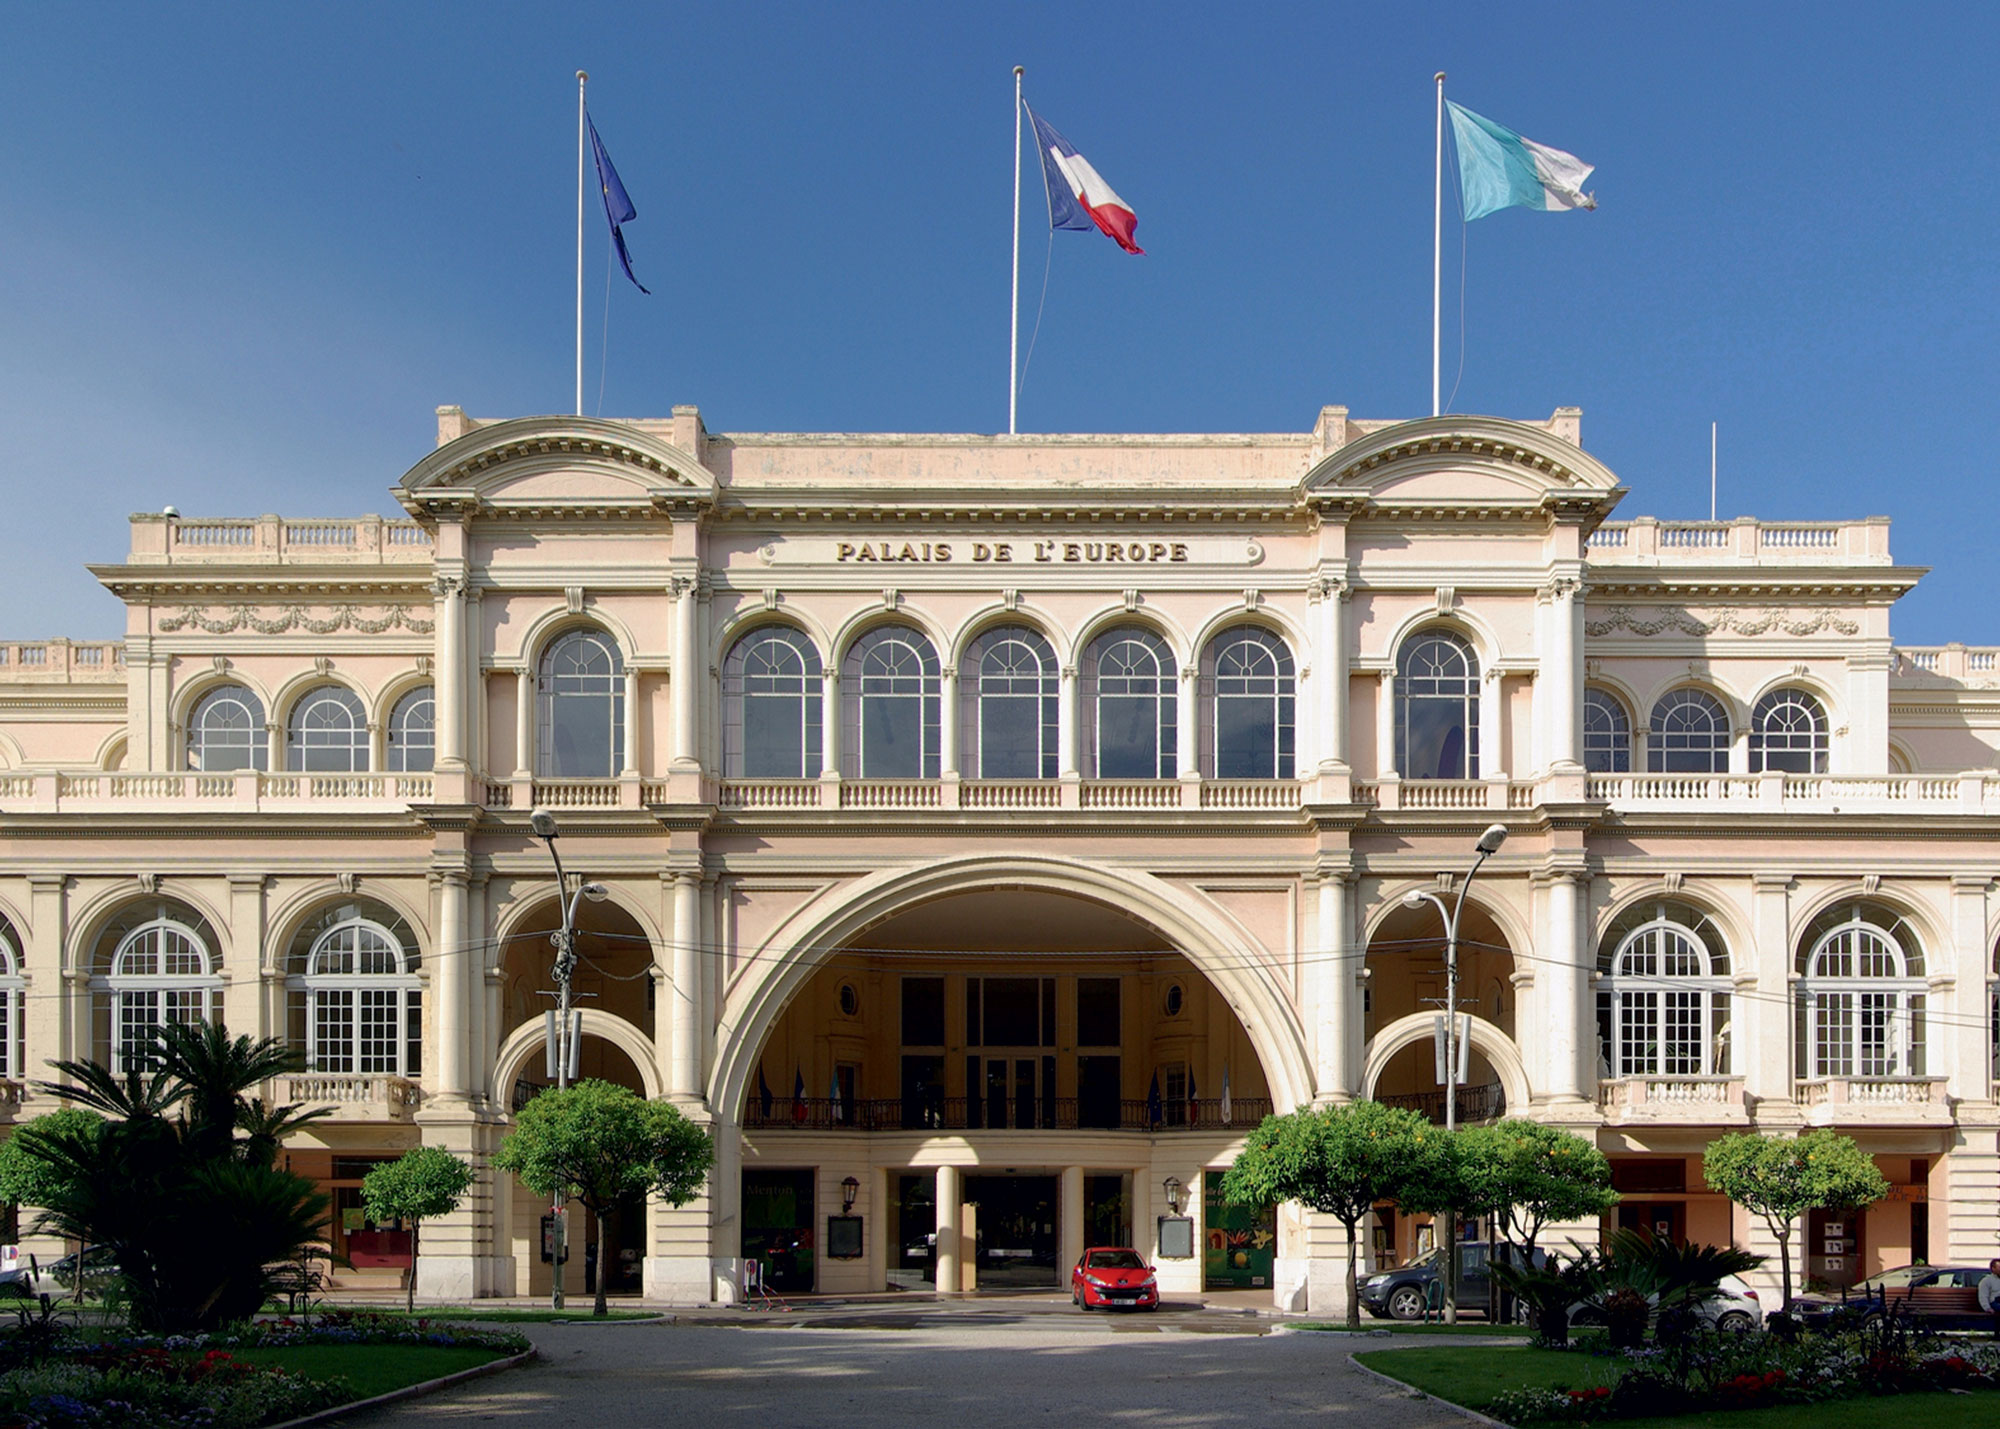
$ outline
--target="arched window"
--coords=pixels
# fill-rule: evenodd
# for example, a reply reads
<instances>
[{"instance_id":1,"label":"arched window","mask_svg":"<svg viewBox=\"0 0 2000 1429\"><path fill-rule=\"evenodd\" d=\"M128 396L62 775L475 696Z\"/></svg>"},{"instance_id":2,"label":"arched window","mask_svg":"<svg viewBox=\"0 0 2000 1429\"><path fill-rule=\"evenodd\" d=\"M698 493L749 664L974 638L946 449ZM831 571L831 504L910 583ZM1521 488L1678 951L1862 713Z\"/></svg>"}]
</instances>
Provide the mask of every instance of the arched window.
<instances>
[{"instance_id":1,"label":"arched window","mask_svg":"<svg viewBox=\"0 0 2000 1429\"><path fill-rule=\"evenodd\" d=\"M1449 631L1429 631L1407 641L1398 657L1395 734L1396 768L1405 779L1470 779L1479 777L1479 668L1476 654L1465 640Z\"/></svg>"},{"instance_id":2,"label":"arched window","mask_svg":"<svg viewBox=\"0 0 2000 1429\"><path fill-rule=\"evenodd\" d=\"M287 768L294 772L321 773L365 772L369 765L369 739L364 709L358 696L344 687L329 685L310 690L292 707L287 732Z\"/></svg>"},{"instance_id":3,"label":"arched window","mask_svg":"<svg viewBox=\"0 0 2000 1429\"><path fill-rule=\"evenodd\" d=\"M1785 688L1771 691L1759 699L1752 712L1750 739L1750 772L1774 771L1802 774L1822 774L1827 773L1829 742L1826 716L1818 699L1804 690Z\"/></svg>"},{"instance_id":4,"label":"arched window","mask_svg":"<svg viewBox=\"0 0 2000 1429\"><path fill-rule=\"evenodd\" d=\"M1289 779L1295 776L1296 689L1292 654L1282 640L1265 629L1245 626L1216 635L1204 652L1200 671L1202 708L1207 716L1207 737L1200 752L1204 776L1226 779Z\"/></svg>"},{"instance_id":5,"label":"arched window","mask_svg":"<svg viewBox=\"0 0 2000 1429\"><path fill-rule=\"evenodd\" d=\"M738 640L725 659L722 671L724 772L728 778L814 778L822 772L821 697L822 665L817 651L801 632L786 626L766 626Z\"/></svg>"},{"instance_id":6,"label":"arched window","mask_svg":"<svg viewBox=\"0 0 2000 1429\"><path fill-rule=\"evenodd\" d=\"M388 772L429 772L434 768L435 748L435 707L433 687L421 686L408 692L399 699L392 712L386 739L385 759Z\"/></svg>"},{"instance_id":7,"label":"arched window","mask_svg":"<svg viewBox=\"0 0 2000 1429\"><path fill-rule=\"evenodd\" d=\"M12 1079L23 1076L22 1038L24 981L22 976L21 943L10 923L4 918L0 918L0 1077Z\"/></svg>"},{"instance_id":8,"label":"arched window","mask_svg":"<svg viewBox=\"0 0 2000 1429\"><path fill-rule=\"evenodd\" d=\"M1689 688L1670 692L1657 703L1652 714L1648 743L1648 768L1653 773L1690 774L1727 773L1730 733L1728 717L1718 700L1701 690Z\"/></svg>"},{"instance_id":9,"label":"arched window","mask_svg":"<svg viewBox=\"0 0 2000 1429\"><path fill-rule=\"evenodd\" d=\"M1029 627L1011 625L988 630L974 640L966 655L961 675L963 717L961 723L964 766L980 779L1051 779L1058 776L1058 757L1060 673L1052 647L1043 635Z\"/></svg>"},{"instance_id":10,"label":"arched window","mask_svg":"<svg viewBox=\"0 0 2000 1429\"><path fill-rule=\"evenodd\" d=\"M940 667L934 648L923 634L907 627L891 626L869 630L851 644L842 663L842 689L844 714L843 774L858 778L936 778L939 773Z\"/></svg>"},{"instance_id":11,"label":"arched window","mask_svg":"<svg viewBox=\"0 0 2000 1429\"><path fill-rule=\"evenodd\" d=\"M1598 999L1599 1035L1605 1073L1611 1076L1721 1076L1730 1072L1729 1036L1732 986L1727 948L1712 918L1685 903L1651 900L1629 909L1610 926L1600 944Z\"/></svg>"},{"instance_id":12,"label":"arched window","mask_svg":"<svg viewBox=\"0 0 2000 1429\"><path fill-rule=\"evenodd\" d=\"M1838 905L1815 919L1802 942L1796 1034L1801 1079L1882 1078L1926 1075L1926 981L1920 943L1909 921L1878 905L1858 902Z\"/></svg>"},{"instance_id":13,"label":"arched window","mask_svg":"<svg viewBox=\"0 0 2000 1429\"><path fill-rule=\"evenodd\" d=\"M1631 770L1631 723L1623 705L1615 696L1599 689L1587 689L1584 698L1583 761L1586 771L1593 773L1623 773Z\"/></svg>"},{"instance_id":14,"label":"arched window","mask_svg":"<svg viewBox=\"0 0 2000 1429\"><path fill-rule=\"evenodd\" d=\"M293 938L288 963L287 991L292 1045L304 1052L309 1070L327 1074L416 1076L421 1072L422 1024L418 945L409 924L388 908L368 900L350 900L320 910Z\"/></svg>"},{"instance_id":15,"label":"arched window","mask_svg":"<svg viewBox=\"0 0 2000 1429\"><path fill-rule=\"evenodd\" d=\"M251 690L239 685L224 685L209 691L195 705L188 722L186 743L188 768L206 772L226 772L244 769L267 770L269 747L262 702Z\"/></svg>"},{"instance_id":16,"label":"arched window","mask_svg":"<svg viewBox=\"0 0 2000 1429\"><path fill-rule=\"evenodd\" d=\"M1103 779L1164 779L1176 776L1176 667L1171 651L1157 635L1143 629L1125 628L1100 635L1087 649L1082 670L1085 704L1090 713L1090 766L1093 777Z\"/></svg>"},{"instance_id":17,"label":"arched window","mask_svg":"<svg viewBox=\"0 0 2000 1429\"><path fill-rule=\"evenodd\" d=\"M624 690L622 657L615 642L601 630L575 629L558 636L541 654L538 683L538 774L553 778L604 778L616 776L623 766Z\"/></svg>"},{"instance_id":18,"label":"arched window","mask_svg":"<svg viewBox=\"0 0 2000 1429\"><path fill-rule=\"evenodd\" d=\"M163 899L128 908L97 937L96 975L92 976L94 1044L113 1072L120 1074L144 1057L158 1028L168 1024L191 1024L209 1019L221 983L216 967L213 936L205 919L184 905Z\"/></svg>"}]
</instances>

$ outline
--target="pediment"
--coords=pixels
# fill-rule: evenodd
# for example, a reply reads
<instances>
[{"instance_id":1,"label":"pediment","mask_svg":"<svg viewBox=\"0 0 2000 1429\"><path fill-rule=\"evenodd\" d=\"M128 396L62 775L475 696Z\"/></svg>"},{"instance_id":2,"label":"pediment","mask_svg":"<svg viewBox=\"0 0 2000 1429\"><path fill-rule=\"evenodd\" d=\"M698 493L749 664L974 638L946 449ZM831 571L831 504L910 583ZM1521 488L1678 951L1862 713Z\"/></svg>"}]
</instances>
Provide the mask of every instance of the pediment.
<instances>
[{"instance_id":1,"label":"pediment","mask_svg":"<svg viewBox=\"0 0 2000 1429\"><path fill-rule=\"evenodd\" d=\"M412 513L470 507L496 512L641 510L709 503L714 498L715 479L692 454L653 433L616 421L577 417L531 417L481 426L432 452L407 472L394 493Z\"/></svg>"},{"instance_id":2,"label":"pediment","mask_svg":"<svg viewBox=\"0 0 2000 1429\"><path fill-rule=\"evenodd\" d=\"M1583 450L1544 427L1482 417L1438 417L1398 424L1366 435L1335 450L1308 472L1300 487L1303 497L1325 501L1347 495L1377 507L1418 509L1519 508L1583 505L1608 510L1624 492L1613 474Z\"/></svg>"}]
</instances>

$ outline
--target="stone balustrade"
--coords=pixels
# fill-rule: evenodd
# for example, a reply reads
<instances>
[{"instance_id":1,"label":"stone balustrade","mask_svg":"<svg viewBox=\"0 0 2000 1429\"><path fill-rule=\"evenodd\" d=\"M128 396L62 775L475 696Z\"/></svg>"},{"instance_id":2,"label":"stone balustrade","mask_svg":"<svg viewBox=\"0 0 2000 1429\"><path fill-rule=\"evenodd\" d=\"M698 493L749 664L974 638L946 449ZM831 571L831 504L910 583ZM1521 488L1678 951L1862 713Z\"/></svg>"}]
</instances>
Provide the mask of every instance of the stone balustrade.
<instances>
[{"instance_id":1,"label":"stone balustrade","mask_svg":"<svg viewBox=\"0 0 2000 1429\"><path fill-rule=\"evenodd\" d=\"M1660 1076L1637 1076L1605 1080L1599 1083L1599 1103L1610 1125L1699 1122L1747 1126L1749 1109L1742 1078L1664 1075Z\"/></svg>"},{"instance_id":2,"label":"stone balustrade","mask_svg":"<svg viewBox=\"0 0 2000 1429\"><path fill-rule=\"evenodd\" d=\"M132 518L131 564L429 564L432 559L432 533L416 521L368 516L353 518L287 518L271 515L249 518L212 519L140 515Z\"/></svg>"},{"instance_id":3,"label":"stone balustrade","mask_svg":"<svg viewBox=\"0 0 2000 1429\"><path fill-rule=\"evenodd\" d=\"M0 683L122 684L125 679L124 644L117 641L78 641L62 638L39 641L0 642Z\"/></svg>"},{"instance_id":4,"label":"stone balustrade","mask_svg":"<svg viewBox=\"0 0 2000 1429\"><path fill-rule=\"evenodd\" d=\"M147 806L220 812L262 813L311 808L317 810L405 805L432 801L436 782L430 773L303 774L238 771L228 773L0 771L0 807L10 813L82 812L110 807L125 809Z\"/></svg>"},{"instance_id":5,"label":"stone balustrade","mask_svg":"<svg viewBox=\"0 0 2000 1429\"><path fill-rule=\"evenodd\" d=\"M384 1118L407 1121L422 1102L422 1092L416 1081L388 1074L345 1074L308 1072L280 1078L278 1093L283 1104L294 1104L309 1108L330 1108L330 1121L378 1121Z\"/></svg>"},{"instance_id":6,"label":"stone balustrade","mask_svg":"<svg viewBox=\"0 0 2000 1429\"><path fill-rule=\"evenodd\" d=\"M1604 522L1587 538L1587 557L1593 566L1688 564L1890 564L1887 519L1875 519L1847 522L1764 522L1749 518L1709 522L1685 522L1640 518L1630 522Z\"/></svg>"},{"instance_id":7,"label":"stone balustrade","mask_svg":"<svg viewBox=\"0 0 2000 1429\"><path fill-rule=\"evenodd\" d=\"M1862 1123L1901 1124L1949 1124L1953 1116L1947 1080L1941 1077L1820 1078L1799 1083L1795 1096L1810 1126Z\"/></svg>"},{"instance_id":8,"label":"stone balustrade","mask_svg":"<svg viewBox=\"0 0 2000 1429\"><path fill-rule=\"evenodd\" d=\"M1918 685L1942 681L1950 682L1991 681L2000 671L2000 647L1970 647L1957 642L1945 645L1926 647L1896 647L1892 653L1891 678Z\"/></svg>"}]
</instances>

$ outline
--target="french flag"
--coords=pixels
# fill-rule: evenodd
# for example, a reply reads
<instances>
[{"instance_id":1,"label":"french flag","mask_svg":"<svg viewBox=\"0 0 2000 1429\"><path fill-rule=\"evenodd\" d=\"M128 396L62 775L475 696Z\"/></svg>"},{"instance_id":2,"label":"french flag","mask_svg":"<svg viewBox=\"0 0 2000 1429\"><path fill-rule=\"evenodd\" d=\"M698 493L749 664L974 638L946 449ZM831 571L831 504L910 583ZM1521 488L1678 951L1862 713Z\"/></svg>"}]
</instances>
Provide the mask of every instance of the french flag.
<instances>
[{"instance_id":1,"label":"french flag","mask_svg":"<svg viewBox=\"0 0 2000 1429\"><path fill-rule=\"evenodd\" d=\"M1038 115L1028 111L1040 149L1053 229L1084 231L1098 229L1132 254L1144 254L1132 239L1136 225L1136 214L1075 148Z\"/></svg>"}]
</instances>

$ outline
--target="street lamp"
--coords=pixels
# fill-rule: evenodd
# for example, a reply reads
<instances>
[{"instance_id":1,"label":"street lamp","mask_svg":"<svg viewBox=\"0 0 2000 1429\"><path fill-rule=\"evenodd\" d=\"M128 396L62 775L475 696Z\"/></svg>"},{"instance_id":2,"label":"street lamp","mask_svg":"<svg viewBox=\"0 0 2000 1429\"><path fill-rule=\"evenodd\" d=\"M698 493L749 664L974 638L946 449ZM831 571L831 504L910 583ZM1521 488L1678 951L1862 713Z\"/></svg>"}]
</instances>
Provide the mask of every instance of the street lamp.
<instances>
[{"instance_id":1,"label":"street lamp","mask_svg":"<svg viewBox=\"0 0 2000 1429\"><path fill-rule=\"evenodd\" d=\"M1405 907L1420 908L1427 902L1437 909L1446 927L1446 987L1443 1046L1445 1067L1445 1123L1448 1133L1456 1130L1456 1097L1459 1074L1457 971L1458 929L1468 889L1485 860L1500 849L1509 835L1506 826L1495 823L1483 832L1475 846L1477 856L1459 888L1455 903L1449 910L1437 893L1421 889L1409 891L1402 900ZM1444 1312L1446 1323L1456 1323L1456 1212L1447 1210L1444 1280L1445 1291Z\"/></svg>"},{"instance_id":2,"label":"street lamp","mask_svg":"<svg viewBox=\"0 0 2000 1429\"><path fill-rule=\"evenodd\" d=\"M1170 1175L1163 1181L1163 1193L1171 1213L1177 1217L1181 1212L1183 1191L1183 1184L1178 1177Z\"/></svg>"},{"instance_id":3,"label":"street lamp","mask_svg":"<svg viewBox=\"0 0 2000 1429\"><path fill-rule=\"evenodd\" d=\"M579 1029L572 1028L572 980L575 964L575 916L580 900L602 901L609 897L609 889L601 883L583 882L572 892L568 889L556 843L559 833L554 815L543 807L530 812L531 833L544 841L555 867L561 925L551 938L557 950L553 969L557 987L558 1005L548 1039L549 1058L559 1091L567 1088L580 1043ZM552 1216L553 1309L564 1308L563 1268L566 1250L566 1189L558 1188L553 1197Z\"/></svg>"}]
</instances>

